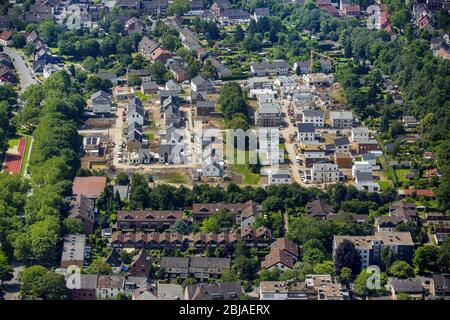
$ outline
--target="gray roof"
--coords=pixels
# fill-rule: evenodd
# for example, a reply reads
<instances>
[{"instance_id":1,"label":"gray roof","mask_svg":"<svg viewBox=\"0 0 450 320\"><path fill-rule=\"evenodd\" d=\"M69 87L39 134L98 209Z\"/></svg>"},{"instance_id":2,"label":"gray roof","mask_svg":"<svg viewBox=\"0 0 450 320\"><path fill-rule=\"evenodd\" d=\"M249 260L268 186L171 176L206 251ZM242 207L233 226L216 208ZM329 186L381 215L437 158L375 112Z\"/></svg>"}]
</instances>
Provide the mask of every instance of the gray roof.
<instances>
[{"instance_id":1,"label":"gray roof","mask_svg":"<svg viewBox=\"0 0 450 320\"><path fill-rule=\"evenodd\" d=\"M323 117L324 115L323 111L322 110L314 109L306 109L302 111L302 112L305 117Z\"/></svg>"},{"instance_id":2,"label":"gray roof","mask_svg":"<svg viewBox=\"0 0 450 320\"><path fill-rule=\"evenodd\" d=\"M230 258L226 258L204 257L192 257L190 262L190 266L194 268L220 268L224 269L226 268L230 268L231 259Z\"/></svg>"},{"instance_id":3,"label":"gray roof","mask_svg":"<svg viewBox=\"0 0 450 320\"><path fill-rule=\"evenodd\" d=\"M253 61L252 65L255 70L261 70L275 68L289 68L289 64L286 61L282 60L276 60L272 62L267 62L265 61L260 63L254 62Z\"/></svg>"},{"instance_id":4,"label":"gray roof","mask_svg":"<svg viewBox=\"0 0 450 320\"><path fill-rule=\"evenodd\" d=\"M134 121L130 123L129 122L128 129L128 133L129 133L135 130L139 132L140 133L142 133L142 125L141 125L138 123Z\"/></svg>"},{"instance_id":5,"label":"gray roof","mask_svg":"<svg viewBox=\"0 0 450 320\"><path fill-rule=\"evenodd\" d=\"M97 280L98 276L95 274L80 274L80 289L96 289L97 287Z\"/></svg>"},{"instance_id":6,"label":"gray roof","mask_svg":"<svg viewBox=\"0 0 450 320\"><path fill-rule=\"evenodd\" d=\"M129 186L128 186L117 185L113 187L113 191L114 195L118 192L121 200L127 199L129 194Z\"/></svg>"},{"instance_id":7,"label":"gray roof","mask_svg":"<svg viewBox=\"0 0 450 320\"><path fill-rule=\"evenodd\" d=\"M274 172L270 175L274 178L290 178L290 174L288 170L279 170Z\"/></svg>"},{"instance_id":8,"label":"gray roof","mask_svg":"<svg viewBox=\"0 0 450 320\"><path fill-rule=\"evenodd\" d=\"M373 177L371 172L356 172L356 179L359 181L373 181Z\"/></svg>"},{"instance_id":9,"label":"gray roof","mask_svg":"<svg viewBox=\"0 0 450 320\"><path fill-rule=\"evenodd\" d=\"M240 298L243 294L242 286L238 280L234 282L225 282L203 283L192 285L186 286L186 292L189 300L236 300Z\"/></svg>"},{"instance_id":10,"label":"gray roof","mask_svg":"<svg viewBox=\"0 0 450 320\"><path fill-rule=\"evenodd\" d=\"M362 159L365 160L373 160L377 158L376 154L372 153L363 153L365 154L361 154Z\"/></svg>"},{"instance_id":11,"label":"gray roof","mask_svg":"<svg viewBox=\"0 0 450 320\"><path fill-rule=\"evenodd\" d=\"M189 265L189 258L187 257L161 257L160 264L161 268L173 268L184 269L188 269Z\"/></svg>"},{"instance_id":12,"label":"gray roof","mask_svg":"<svg viewBox=\"0 0 450 320\"><path fill-rule=\"evenodd\" d=\"M73 260L83 261L84 257L86 241L86 235L80 234L75 235L73 234L68 234L64 239L64 243L62 257L62 261L75 261Z\"/></svg>"},{"instance_id":13,"label":"gray roof","mask_svg":"<svg viewBox=\"0 0 450 320\"><path fill-rule=\"evenodd\" d=\"M262 114L265 113L277 114L280 113L279 107L278 104L272 103L260 103L258 110L258 113Z\"/></svg>"},{"instance_id":14,"label":"gray roof","mask_svg":"<svg viewBox=\"0 0 450 320\"><path fill-rule=\"evenodd\" d=\"M337 146L348 145L349 143L348 137L344 136L346 137L338 137L334 139L334 143L336 147Z\"/></svg>"},{"instance_id":15,"label":"gray roof","mask_svg":"<svg viewBox=\"0 0 450 320\"><path fill-rule=\"evenodd\" d=\"M401 279L394 278L390 279L390 283L396 293L402 292L403 293L419 293L424 291L421 280L416 278L405 279Z\"/></svg>"},{"instance_id":16,"label":"gray roof","mask_svg":"<svg viewBox=\"0 0 450 320\"><path fill-rule=\"evenodd\" d=\"M266 16L270 15L270 11L269 8L265 7L263 8L255 8L254 10L254 14L255 12L256 16Z\"/></svg>"},{"instance_id":17,"label":"gray roof","mask_svg":"<svg viewBox=\"0 0 450 320\"><path fill-rule=\"evenodd\" d=\"M299 132L315 132L315 128L314 124L310 123L300 123L299 125L298 123L298 128Z\"/></svg>"},{"instance_id":18,"label":"gray roof","mask_svg":"<svg viewBox=\"0 0 450 320\"><path fill-rule=\"evenodd\" d=\"M198 108L214 108L214 102L210 101L197 101L196 106Z\"/></svg>"},{"instance_id":19,"label":"gray roof","mask_svg":"<svg viewBox=\"0 0 450 320\"><path fill-rule=\"evenodd\" d=\"M144 117L145 113L143 106L142 108L142 104L141 100L135 97L136 98L131 99L129 103L128 104L128 114L134 113L135 112Z\"/></svg>"}]
</instances>

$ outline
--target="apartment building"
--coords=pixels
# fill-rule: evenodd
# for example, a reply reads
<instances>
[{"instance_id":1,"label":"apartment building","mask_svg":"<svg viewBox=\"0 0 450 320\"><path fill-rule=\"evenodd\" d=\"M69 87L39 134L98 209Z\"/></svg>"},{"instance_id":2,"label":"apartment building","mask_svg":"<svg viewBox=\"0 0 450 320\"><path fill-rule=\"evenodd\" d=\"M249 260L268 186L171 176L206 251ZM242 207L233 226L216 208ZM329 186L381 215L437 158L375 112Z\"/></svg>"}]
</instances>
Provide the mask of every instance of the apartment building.
<instances>
[{"instance_id":1,"label":"apartment building","mask_svg":"<svg viewBox=\"0 0 450 320\"><path fill-rule=\"evenodd\" d=\"M361 257L362 268L367 268L368 266L373 264L378 265L380 261L381 252L383 248L389 248L396 254L399 260L403 260L410 263L413 257L414 245L410 232L394 232L380 231L382 232L377 232L372 236L356 236L338 235L334 236L333 245L333 256L335 256L335 252L341 243L345 240L351 241L359 252Z\"/></svg>"}]
</instances>

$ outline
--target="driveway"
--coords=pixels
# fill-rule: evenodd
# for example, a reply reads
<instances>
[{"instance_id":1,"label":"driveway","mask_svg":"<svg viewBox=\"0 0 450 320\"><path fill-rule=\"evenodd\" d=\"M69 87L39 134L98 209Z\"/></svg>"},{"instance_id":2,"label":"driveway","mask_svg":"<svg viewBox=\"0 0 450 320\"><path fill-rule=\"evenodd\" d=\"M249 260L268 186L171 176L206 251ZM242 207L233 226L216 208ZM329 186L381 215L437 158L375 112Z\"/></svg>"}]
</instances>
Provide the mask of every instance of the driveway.
<instances>
[{"instance_id":1,"label":"driveway","mask_svg":"<svg viewBox=\"0 0 450 320\"><path fill-rule=\"evenodd\" d=\"M24 57L18 52L12 48L4 47L3 52L10 56L13 63L15 67L16 71L20 78L21 89L22 93L28 86L36 84L39 82L33 78L32 68L29 63L25 61Z\"/></svg>"}]
</instances>

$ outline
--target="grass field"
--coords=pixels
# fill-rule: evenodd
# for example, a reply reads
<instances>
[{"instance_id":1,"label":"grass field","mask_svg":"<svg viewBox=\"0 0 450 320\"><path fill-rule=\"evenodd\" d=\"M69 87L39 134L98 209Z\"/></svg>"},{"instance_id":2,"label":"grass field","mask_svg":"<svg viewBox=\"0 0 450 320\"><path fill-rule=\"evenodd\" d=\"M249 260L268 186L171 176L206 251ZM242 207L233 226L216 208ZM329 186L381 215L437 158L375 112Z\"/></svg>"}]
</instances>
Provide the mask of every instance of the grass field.
<instances>
[{"instance_id":1,"label":"grass field","mask_svg":"<svg viewBox=\"0 0 450 320\"><path fill-rule=\"evenodd\" d=\"M259 174L257 174L253 173L248 165L249 164L240 164L238 165L232 165L232 168L234 172L242 176L243 176L242 184L246 184L253 185L259 184L258 183L260 179L261 178Z\"/></svg>"},{"instance_id":2,"label":"grass field","mask_svg":"<svg viewBox=\"0 0 450 320\"><path fill-rule=\"evenodd\" d=\"M12 148L18 145L19 142L19 138L14 138L9 140L8 141L8 148Z\"/></svg>"},{"instance_id":3,"label":"grass field","mask_svg":"<svg viewBox=\"0 0 450 320\"><path fill-rule=\"evenodd\" d=\"M30 151L31 146L32 138L31 136L26 136L27 142L25 149L23 158L22 163L19 174L20 176L24 176L28 161L29 161Z\"/></svg>"},{"instance_id":4,"label":"grass field","mask_svg":"<svg viewBox=\"0 0 450 320\"><path fill-rule=\"evenodd\" d=\"M395 172L399 182L407 182L411 181L405 176L410 173L411 173L411 170L407 169L396 169Z\"/></svg>"},{"instance_id":5,"label":"grass field","mask_svg":"<svg viewBox=\"0 0 450 320\"><path fill-rule=\"evenodd\" d=\"M187 183L187 181L186 176L179 172L175 172L173 173L169 173L165 175L161 179L168 183L178 184L182 184Z\"/></svg>"},{"instance_id":6,"label":"grass field","mask_svg":"<svg viewBox=\"0 0 450 320\"><path fill-rule=\"evenodd\" d=\"M393 188L393 186L390 180L385 180L381 181L378 181L379 184L382 191L389 190Z\"/></svg>"}]
</instances>

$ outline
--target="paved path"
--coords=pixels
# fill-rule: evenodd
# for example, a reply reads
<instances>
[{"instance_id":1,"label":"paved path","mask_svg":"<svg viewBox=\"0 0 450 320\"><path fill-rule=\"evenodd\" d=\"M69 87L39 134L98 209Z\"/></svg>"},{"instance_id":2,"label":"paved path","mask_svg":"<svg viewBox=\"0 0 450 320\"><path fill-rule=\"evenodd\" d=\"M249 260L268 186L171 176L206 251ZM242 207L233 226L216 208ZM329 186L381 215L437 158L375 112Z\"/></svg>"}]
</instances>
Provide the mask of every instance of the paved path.
<instances>
[{"instance_id":1,"label":"paved path","mask_svg":"<svg viewBox=\"0 0 450 320\"><path fill-rule=\"evenodd\" d=\"M33 84L37 84L39 82L33 77L32 68L28 62L26 62L22 55L18 52L12 48L4 47L4 53L8 54L11 58L15 67L17 73L19 74L21 87L21 91L24 91L28 87Z\"/></svg>"}]
</instances>

